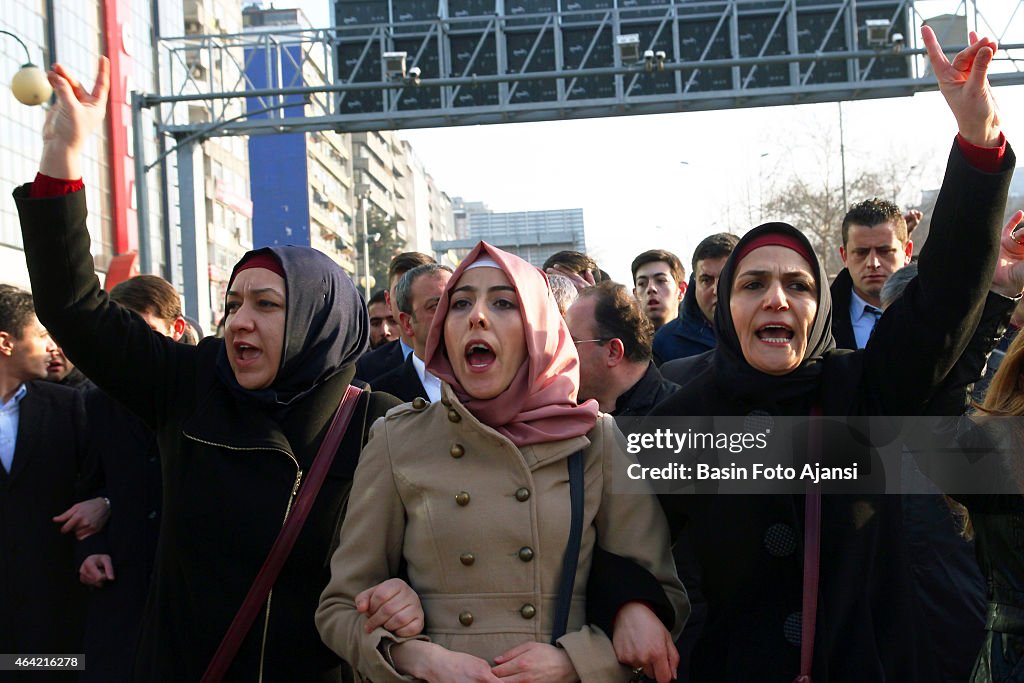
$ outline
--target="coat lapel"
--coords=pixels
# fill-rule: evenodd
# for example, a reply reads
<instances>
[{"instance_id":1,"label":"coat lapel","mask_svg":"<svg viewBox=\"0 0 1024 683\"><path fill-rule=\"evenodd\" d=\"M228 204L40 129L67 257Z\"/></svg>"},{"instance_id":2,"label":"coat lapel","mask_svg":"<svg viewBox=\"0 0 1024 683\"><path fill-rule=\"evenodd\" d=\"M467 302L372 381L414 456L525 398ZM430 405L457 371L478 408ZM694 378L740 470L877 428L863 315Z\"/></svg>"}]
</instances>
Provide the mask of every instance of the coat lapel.
<instances>
[{"instance_id":1,"label":"coat lapel","mask_svg":"<svg viewBox=\"0 0 1024 683\"><path fill-rule=\"evenodd\" d=\"M38 392L33 391L31 384L27 384L27 392L19 406L19 421L14 453L10 472L7 476L8 483L12 483L24 469L38 449L35 440L47 412L46 402L42 400Z\"/></svg>"}]
</instances>

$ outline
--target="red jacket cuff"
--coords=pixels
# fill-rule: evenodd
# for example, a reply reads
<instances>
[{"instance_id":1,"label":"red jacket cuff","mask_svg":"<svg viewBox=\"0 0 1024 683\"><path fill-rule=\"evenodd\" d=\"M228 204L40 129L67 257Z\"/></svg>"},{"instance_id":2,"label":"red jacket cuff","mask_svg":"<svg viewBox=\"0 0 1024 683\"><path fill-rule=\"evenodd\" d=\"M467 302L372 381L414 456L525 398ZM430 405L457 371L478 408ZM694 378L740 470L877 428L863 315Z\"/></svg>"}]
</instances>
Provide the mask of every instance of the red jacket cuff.
<instances>
[{"instance_id":1,"label":"red jacket cuff","mask_svg":"<svg viewBox=\"0 0 1024 683\"><path fill-rule=\"evenodd\" d=\"M81 178L74 180L58 179L38 173L32 185L30 193L30 198L43 198L63 195L79 191L84 187L84 183Z\"/></svg>"},{"instance_id":2,"label":"red jacket cuff","mask_svg":"<svg viewBox=\"0 0 1024 683\"><path fill-rule=\"evenodd\" d=\"M962 135L958 133L956 140L960 149L968 163L976 169L984 172L995 173L1001 170L1006 148L1006 139L1004 134L1000 132L999 145L991 148L976 146L966 140Z\"/></svg>"}]
</instances>

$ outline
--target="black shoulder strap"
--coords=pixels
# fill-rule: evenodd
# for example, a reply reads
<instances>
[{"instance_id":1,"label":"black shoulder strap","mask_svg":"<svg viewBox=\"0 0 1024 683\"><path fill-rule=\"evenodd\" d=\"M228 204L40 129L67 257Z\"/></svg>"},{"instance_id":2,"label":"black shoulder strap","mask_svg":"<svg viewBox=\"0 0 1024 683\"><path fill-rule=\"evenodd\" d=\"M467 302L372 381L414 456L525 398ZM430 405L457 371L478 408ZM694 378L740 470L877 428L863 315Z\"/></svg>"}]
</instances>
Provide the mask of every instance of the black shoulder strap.
<instances>
[{"instance_id":1,"label":"black shoulder strap","mask_svg":"<svg viewBox=\"0 0 1024 683\"><path fill-rule=\"evenodd\" d=\"M566 633L583 531L584 499L583 464L583 451L578 451L568 458L568 464L570 491L571 518L569 538L564 557L551 641L552 645Z\"/></svg>"}]
</instances>

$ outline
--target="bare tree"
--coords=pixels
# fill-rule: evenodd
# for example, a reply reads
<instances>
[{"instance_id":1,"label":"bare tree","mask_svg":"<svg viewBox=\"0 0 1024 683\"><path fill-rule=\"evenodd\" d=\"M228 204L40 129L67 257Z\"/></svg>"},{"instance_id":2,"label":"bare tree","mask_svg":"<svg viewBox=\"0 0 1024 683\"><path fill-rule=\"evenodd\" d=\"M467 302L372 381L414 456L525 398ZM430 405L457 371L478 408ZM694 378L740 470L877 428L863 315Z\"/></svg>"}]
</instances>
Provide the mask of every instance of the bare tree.
<instances>
[{"instance_id":1,"label":"bare tree","mask_svg":"<svg viewBox=\"0 0 1024 683\"><path fill-rule=\"evenodd\" d=\"M838 143L827 132L810 136L815 147L816 169L792 174L764 190L763 211L766 220L780 220L792 224L807 236L822 259L829 277L835 276L843 267L839 251L842 221L848 209L844 202L844 192ZM894 201L904 209L917 208L921 190L911 179L917 169L923 168L923 162L917 165L894 153L882 159L872 158L871 168L852 171L848 162L845 192L847 204L853 204L870 198L877 197Z\"/></svg>"}]
</instances>

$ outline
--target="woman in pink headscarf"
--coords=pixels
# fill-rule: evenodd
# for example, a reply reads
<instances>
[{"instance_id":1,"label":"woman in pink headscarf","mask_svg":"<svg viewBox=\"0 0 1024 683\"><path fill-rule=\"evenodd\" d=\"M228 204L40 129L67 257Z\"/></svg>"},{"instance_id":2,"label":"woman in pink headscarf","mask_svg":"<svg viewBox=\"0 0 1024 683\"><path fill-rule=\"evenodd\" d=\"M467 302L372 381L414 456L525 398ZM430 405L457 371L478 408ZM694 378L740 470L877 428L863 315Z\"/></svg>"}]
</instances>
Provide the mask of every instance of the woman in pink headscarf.
<instances>
[{"instance_id":1,"label":"woman in pink headscarf","mask_svg":"<svg viewBox=\"0 0 1024 683\"><path fill-rule=\"evenodd\" d=\"M350 505L316 619L323 641L374 683L418 679L448 683L455 681L627 681L631 673L617 661L609 636L586 621L586 583L595 546L632 560L658 578L675 611L676 636L688 613L688 603L674 572L664 520L654 497L611 495L612 470L627 466L621 436L611 418L599 414L595 401L577 404L578 356L541 271L521 259L481 242L456 270L438 304L426 348L427 368L444 382L440 403L419 401L396 408L374 426L355 477ZM404 576L421 597L426 626L417 638L399 638L383 628L369 628L355 601L360 592L395 576ZM575 525L578 553L567 551Z\"/></svg>"}]
</instances>

